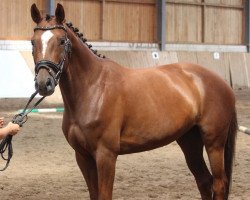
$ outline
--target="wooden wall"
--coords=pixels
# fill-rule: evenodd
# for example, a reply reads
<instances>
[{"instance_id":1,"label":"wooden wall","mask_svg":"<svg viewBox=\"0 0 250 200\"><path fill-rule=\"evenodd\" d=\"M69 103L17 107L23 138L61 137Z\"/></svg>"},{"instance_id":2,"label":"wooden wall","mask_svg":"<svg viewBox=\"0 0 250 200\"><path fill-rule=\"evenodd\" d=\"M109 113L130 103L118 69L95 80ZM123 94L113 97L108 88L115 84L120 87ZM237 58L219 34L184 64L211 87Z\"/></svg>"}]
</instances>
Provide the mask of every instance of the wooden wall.
<instances>
[{"instance_id":1,"label":"wooden wall","mask_svg":"<svg viewBox=\"0 0 250 200\"><path fill-rule=\"evenodd\" d=\"M183 43L195 43L218 44L244 44L244 0L167 0L167 5L166 28L167 26L166 37L168 42Z\"/></svg>"},{"instance_id":2,"label":"wooden wall","mask_svg":"<svg viewBox=\"0 0 250 200\"><path fill-rule=\"evenodd\" d=\"M156 34L157 30L157 23L156 0L57 0L54 2L63 4L66 12L66 18L81 30L89 40L102 41L135 42L157 42ZM194 43L217 44L244 44L244 31L245 27L244 22L244 0L166 0L166 37L167 43ZM36 3L40 9L44 12L46 5L46 0L0 0L0 39L29 39L31 35L34 24L31 19L29 10L32 3Z\"/></svg>"},{"instance_id":3,"label":"wooden wall","mask_svg":"<svg viewBox=\"0 0 250 200\"><path fill-rule=\"evenodd\" d=\"M98 0L87 1L73 0L58 0L55 2L61 3L65 7L67 18L71 20L75 26L79 27L85 33L86 37L92 40L97 40L131 42L154 42L156 39L155 35L156 31L156 13L154 0L137 0L133 1L129 0L125 1L117 0Z\"/></svg>"},{"instance_id":4,"label":"wooden wall","mask_svg":"<svg viewBox=\"0 0 250 200\"><path fill-rule=\"evenodd\" d=\"M33 28L35 25L32 20L30 16L30 6L34 3L36 3L39 8L43 8L40 10L43 11L44 5L44 1L42 0L0 0L0 39L29 39L31 36L33 32Z\"/></svg>"},{"instance_id":5,"label":"wooden wall","mask_svg":"<svg viewBox=\"0 0 250 200\"><path fill-rule=\"evenodd\" d=\"M72 22L74 26L79 27L80 31L84 33L85 37L89 38L92 40L98 40L100 39L101 29L100 27L101 23L101 17L100 19L101 11L101 2L99 1L87 1L73 0L75 1L69 0L57 0L56 3L61 3L64 7L66 15L66 20Z\"/></svg>"},{"instance_id":6,"label":"wooden wall","mask_svg":"<svg viewBox=\"0 0 250 200\"><path fill-rule=\"evenodd\" d=\"M156 25L155 6L154 4L124 3L110 2L106 2L104 9L104 23L103 28L104 26L103 34L104 32L103 39L106 40L125 41L140 42L151 42L155 41L155 31Z\"/></svg>"},{"instance_id":7,"label":"wooden wall","mask_svg":"<svg viewBox=\"0 0 250 200\"><path fill-rule=\"evenodd\" d=\"M202 26L201 15L202 17L201 7L192 5L184 4L167 3L166 7L167 11L166 18L166 38L167 42L188 43L201 43L202 41L201 34L202 36L201 30L202 32Z\"/></svg>"}]
</instances>

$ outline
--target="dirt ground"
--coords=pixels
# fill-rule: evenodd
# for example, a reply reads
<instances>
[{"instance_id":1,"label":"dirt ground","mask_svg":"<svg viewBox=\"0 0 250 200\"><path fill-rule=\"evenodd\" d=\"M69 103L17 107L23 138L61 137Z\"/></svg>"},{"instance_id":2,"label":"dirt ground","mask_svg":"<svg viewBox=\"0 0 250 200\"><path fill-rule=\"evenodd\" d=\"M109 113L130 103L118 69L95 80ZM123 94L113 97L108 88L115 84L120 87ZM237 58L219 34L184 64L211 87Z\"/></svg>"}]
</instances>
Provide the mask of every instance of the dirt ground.
<instances>
[{"instance_id":1,"label":"dirt ground","mask_svg":"<svg viewBox=\"0 0 250 200\"><path fill-rule=\"evenodd\" d=\"M51 114L30 114L28 121L22 129L21 134L14 137L13 145L14 149L14 154L9 167L6 171L0 173L0 200L66 200L89 199L87 187L77 166L74 156L74 152L67 143L61 130L62 114L58 113ZM177 144L175 142L167 146L151 151L136 154L120 156L117 162L113 199L120 200L146 200L150 199L165 200L194 200L200 198L193 176L187 168L184 157ZM230 199L237 200L245 200L250 199L250 136L240 132L238 132L236 155L232 189ZM250 127L250 91L246 90L236 91L238 118L239 124ZM20 101L14 100L1 100L0 116L4 116L7 121L11 120L12 116L17 113L17 109L22 108ZM5 164L0 159L0 168Z\"/></svg>"}]
</instances>

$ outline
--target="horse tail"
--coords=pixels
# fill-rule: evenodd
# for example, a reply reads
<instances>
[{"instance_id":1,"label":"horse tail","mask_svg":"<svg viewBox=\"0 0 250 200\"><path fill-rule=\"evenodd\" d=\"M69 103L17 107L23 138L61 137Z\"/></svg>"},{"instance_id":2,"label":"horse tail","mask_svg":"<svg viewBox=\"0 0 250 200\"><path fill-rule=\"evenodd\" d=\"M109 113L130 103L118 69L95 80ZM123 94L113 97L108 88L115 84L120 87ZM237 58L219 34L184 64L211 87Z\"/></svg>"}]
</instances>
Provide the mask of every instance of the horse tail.
<instances>
[{"instance_id":1,"label":"horse tail","mask_svg":"<svg viewBox=\"0 0 250 200\"><path fill-rule=\"evenodd\" d=\"M237 132L238 128L237 117L236 111L234 111L230 124L228 133L228 137L225 145L224 156L224 161L225 171L227 178L228 182L226 190L226 198L224 199L228 199L229 192L230 192L232 177L233 164L235 151L235 145Z\"/></svg>"}]
</instances>

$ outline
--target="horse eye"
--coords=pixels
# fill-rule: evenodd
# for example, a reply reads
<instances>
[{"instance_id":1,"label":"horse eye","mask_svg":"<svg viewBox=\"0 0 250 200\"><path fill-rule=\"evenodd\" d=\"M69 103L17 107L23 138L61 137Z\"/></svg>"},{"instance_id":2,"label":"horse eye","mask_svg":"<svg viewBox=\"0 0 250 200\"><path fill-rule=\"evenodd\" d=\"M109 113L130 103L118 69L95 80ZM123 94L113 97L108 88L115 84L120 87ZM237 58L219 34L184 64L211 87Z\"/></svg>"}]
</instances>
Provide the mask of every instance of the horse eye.
<instances>
[{"instance_id":1,"label":"horse eye","mask_svg":"<svg viewBox=\"0 0 250 200\"><path fill-rule=\"evenodd\" d=\"M66 40L65 39L61 39L60 41L60 45L64 45Z\"/></svg>"}]
</instances>

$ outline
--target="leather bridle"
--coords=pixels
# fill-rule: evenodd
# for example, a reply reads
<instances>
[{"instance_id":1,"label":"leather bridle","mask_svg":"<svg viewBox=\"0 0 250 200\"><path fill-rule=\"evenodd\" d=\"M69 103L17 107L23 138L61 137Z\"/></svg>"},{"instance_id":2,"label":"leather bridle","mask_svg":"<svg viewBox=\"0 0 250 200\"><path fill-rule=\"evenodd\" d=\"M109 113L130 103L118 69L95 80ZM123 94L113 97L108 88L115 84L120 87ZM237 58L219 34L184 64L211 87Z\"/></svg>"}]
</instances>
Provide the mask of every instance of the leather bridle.
<instances>
[{"instance_id":1,"label":"leather bridle","mask_svg":"<svg viewBox=\"0 0 250 200\"><path fill-rule=\"evenodd\" d=\"M61 29L66 32L65 33L66 39L64 43L64 53L63 57L60 61L59 63L55 63L49 60L41 60L36 63L35 64L35 81L38 74L39 70L43 68L47 70L50 75L54 78L55 84L56 86L62 73L64 64L67 57L68 55L68 58L71 54L71 51L72 45L70 41L67 36L67 32L66 28L62 25L55 25L53 26L44 26L46 27L37 26L34 28L34 32L38 30L42 30L44 31L48 30Z\"/></svg>"},{"instance_id":2,"label":"leather bridle","mask_svg":"<svg viewBox=\"0 0 250 200\"><path fill-rule=\"evenodd\" d=\"M57 64L49 60L42 60L36 63L35 64L35 71L36 75L35 80L40 69L45 68L54 79L55 80L55 84L57 85L61 74L63 70L64 63L68 55L70 57L72 44L71 43L67 36L67 32L66 28L62 25L53 25L55 26L45 27L40 27L38 26L34 28L34 32L37 30L46 30L61 29L65 31L66 39L64 43L64 55L60 62ZM13 153L12 142L12 135L7 135L0 143L0 154L2 158L6 161L6 164L4 168L0 169L0 171L4 171L8 166L12 157ZM45 96L41 97L33 106L32 108L28 109L28 107L31 102L38 93L37 89L31 96L23 111L13 117L12 122L21 126L27 121L27 117L30 112L45 98ZM6 151L8 151L8 153L7 157L3 156Z\"/></svg>"}]
</instances>

